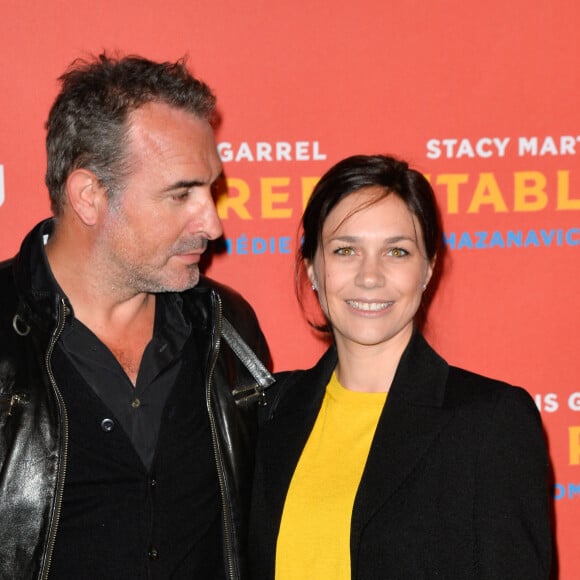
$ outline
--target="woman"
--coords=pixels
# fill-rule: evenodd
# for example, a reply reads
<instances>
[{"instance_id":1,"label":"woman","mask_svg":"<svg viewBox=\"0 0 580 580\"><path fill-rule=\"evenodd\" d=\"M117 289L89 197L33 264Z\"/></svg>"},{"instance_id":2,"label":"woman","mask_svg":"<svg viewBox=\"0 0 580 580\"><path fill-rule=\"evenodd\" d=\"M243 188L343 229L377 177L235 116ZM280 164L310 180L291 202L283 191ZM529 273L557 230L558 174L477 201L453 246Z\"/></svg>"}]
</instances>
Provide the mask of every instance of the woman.
<instances>
[{"instance_id":1,"label":"woman","mask_svg":"<svg viewBox=\"0 0 580 580\"><path fill-rule=\"evenodd\" d=\"M251 577L255 580L429 579L537 579L549 577L551 549L547 489L547 459L541 422L533 401L525 391L448 365L428 344L417 329L416 318L433 273L442 236L434 194L425 178L402 162L383 156L355 156L339 162L322 177L311 197L302 219L303 239L299 260L315 293L333 343L313 369L279 374L276 390L264 412L257 457L250 542Z\"/></svg>"}]
</instances>

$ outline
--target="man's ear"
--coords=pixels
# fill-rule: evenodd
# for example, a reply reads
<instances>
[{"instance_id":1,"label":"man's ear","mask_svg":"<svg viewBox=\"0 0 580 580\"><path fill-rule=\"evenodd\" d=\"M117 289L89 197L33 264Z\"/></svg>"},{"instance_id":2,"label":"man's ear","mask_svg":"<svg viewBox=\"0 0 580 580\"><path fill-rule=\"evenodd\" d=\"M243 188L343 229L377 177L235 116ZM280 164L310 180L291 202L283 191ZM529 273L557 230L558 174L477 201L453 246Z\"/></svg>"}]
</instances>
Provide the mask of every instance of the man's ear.
<instances>
[{"instance_id":1,"label":"man's ear","mask_svg":"<svg viewBox=\"0 0 580 580\"><path fill-rule=\"evenodd\" d=\"M93 226L97 222L99 213L102 207L106 193L105 189L99 182L95 175L90 170L80 168L73 171L69 174L66 183L66 191L69 204L80 220L87 226Z\"/></svg>"}]
</instances>

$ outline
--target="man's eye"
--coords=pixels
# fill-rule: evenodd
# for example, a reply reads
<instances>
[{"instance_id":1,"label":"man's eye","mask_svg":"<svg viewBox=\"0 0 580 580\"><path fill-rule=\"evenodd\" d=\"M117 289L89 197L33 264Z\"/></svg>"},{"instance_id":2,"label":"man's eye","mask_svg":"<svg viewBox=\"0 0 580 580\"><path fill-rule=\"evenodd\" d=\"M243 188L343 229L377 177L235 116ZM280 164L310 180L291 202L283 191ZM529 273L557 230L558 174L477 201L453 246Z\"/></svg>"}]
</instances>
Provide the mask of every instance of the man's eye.
<instances>
[{"instance_id":1,"label":"man's eye","mask_svg":"<svg viewBox=\"0 0 580 580\"><path fill-rule=\"evenodd\" d=\"M335 254L342 256L349 256L354 255L355 251L352 247L342 247L335 250Z\"/></svg>"},{"instance_id":2,"label":"man's eye","mask_svg":"<svg viewBox=\"0 0 580 580\"><path fill-rule=\"evenodd\" d=\"M184 191L186 192L177 193L171 196L173 200L178 201L185 201L189 196L189 191Z\"/></svg>"}]
</instances>

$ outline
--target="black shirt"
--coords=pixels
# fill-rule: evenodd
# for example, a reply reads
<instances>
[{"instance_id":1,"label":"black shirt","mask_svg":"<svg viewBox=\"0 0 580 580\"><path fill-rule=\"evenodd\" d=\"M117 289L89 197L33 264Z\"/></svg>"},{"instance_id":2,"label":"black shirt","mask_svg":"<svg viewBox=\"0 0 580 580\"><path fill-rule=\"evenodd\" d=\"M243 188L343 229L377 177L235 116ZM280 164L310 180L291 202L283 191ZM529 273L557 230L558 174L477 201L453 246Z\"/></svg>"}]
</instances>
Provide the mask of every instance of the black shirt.
<instances>
[{"instance_id":1,"label":"black shirt","mask_svg":"<svg viewBox=\"0 0 580 580\"><path fill-rule=\"evenodd\" d=\"M60 516L49 578L158 580L223 579L222 513L205 389L208 339L207 331L193 319L186 323L182 314L180 296L169 294L158 297L153 337L144 354L135 389L112 355L89 330L73 319L57 344L51 362L56 382L66 405L68 438L65 483ZM139 405L130 405L138 397Z\"/></svg>"},{"instance_id":2,"label":"black shirt","mask_svg":"<svg viewBox=\"0 0 580 580\"><path fill-rule=\"evenodd\" d=\"M163 409L181 368L181 353L185 343L191 332L191 324L183 317L181 296L173 293L156 294L155 320L152 339L144 351L135 387L112 353L82 322L73 317L61 336L60 345L70 361L99 397L111 411L114 417L125 431L146 468L151 466L155 453Z\"/></svg>"}]
</instances>

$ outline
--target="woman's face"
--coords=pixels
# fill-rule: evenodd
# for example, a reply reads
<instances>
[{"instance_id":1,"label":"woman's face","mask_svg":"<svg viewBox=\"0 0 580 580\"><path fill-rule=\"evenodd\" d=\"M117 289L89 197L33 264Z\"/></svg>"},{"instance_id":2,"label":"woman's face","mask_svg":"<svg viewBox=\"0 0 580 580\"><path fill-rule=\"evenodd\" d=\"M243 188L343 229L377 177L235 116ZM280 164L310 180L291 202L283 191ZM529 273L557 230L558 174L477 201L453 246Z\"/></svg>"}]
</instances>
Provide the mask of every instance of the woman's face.
<instances>
[{"instance_id":1,"label":"woman's face","mask_svg":"<svg viewBox=\"0 0 580 580\"><path fill-rule=\"evenodd\" d=\"M380 188L370 187L354 192L344 199L332 210L323 226L322 239L313 262L306 264L309 279L317 287L321 308L330 322L338 348L398 344L404 349L413 331L413 320L421 302L422 293L432 274L432 265L426 257L422 232L418 221L396 194L390 194L378 201L374 201L381 192Z\"/></svg>"}]
</instances>

